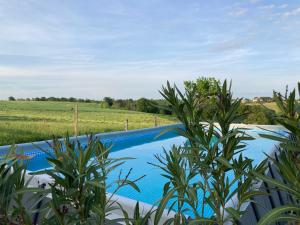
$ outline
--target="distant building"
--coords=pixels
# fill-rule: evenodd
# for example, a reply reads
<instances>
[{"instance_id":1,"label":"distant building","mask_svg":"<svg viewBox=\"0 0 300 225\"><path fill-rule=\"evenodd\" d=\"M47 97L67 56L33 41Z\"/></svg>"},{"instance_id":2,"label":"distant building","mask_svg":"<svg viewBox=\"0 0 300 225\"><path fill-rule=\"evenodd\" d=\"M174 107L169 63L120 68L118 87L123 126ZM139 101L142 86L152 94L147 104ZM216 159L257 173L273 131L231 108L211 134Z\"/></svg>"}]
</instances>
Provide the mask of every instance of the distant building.
<instances>
[{"instance_id":1,"label":"distant building","mask_svg":"<svg viewBox=\"0 0 300 225\"><path fill-rule=\"evenodd\" d=\"M272 102L273 100L273 98L271 97L254 97L252 101L253 102Z\"/></svg>"},{"instance_id":2,"label":"distant building","mask_svg":"<svg viewBox=\"0 0 300 225\"><path fill-rule=\"evenodd\" d=\"M249 103L251 100L247 98L243 98L241 102L245 104L245 103Z\"/></svg>"},{"instance_id":3,"label":"distant building","mask_svg":"<svg viewBox=\"0 0 300 225\"><path fill-rule=\"evenodd\" d=\"M253 102L260 102L260 97L254 97L252 101Z\"/></svg>"},{"instance_id":4,"label":"distant building","mask_svg":"<svg viewBox=\"0 0 300 225\"><path fill-rule=\"evenodd\" d=\"M273 98L271 97L260 97L260 100L263 102L272 102L273 100Z\"/></svg>"}]
</instances>

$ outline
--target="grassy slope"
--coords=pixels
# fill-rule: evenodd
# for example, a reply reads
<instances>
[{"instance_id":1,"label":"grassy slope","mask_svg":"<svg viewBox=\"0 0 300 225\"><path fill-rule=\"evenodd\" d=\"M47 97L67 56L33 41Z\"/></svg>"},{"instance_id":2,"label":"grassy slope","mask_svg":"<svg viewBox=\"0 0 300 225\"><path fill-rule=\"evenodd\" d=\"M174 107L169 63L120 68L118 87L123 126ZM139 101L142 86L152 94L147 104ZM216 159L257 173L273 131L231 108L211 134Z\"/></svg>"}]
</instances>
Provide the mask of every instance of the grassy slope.
<instances>
[{"instance_id":1,"label":"grassy slope","mask_svg":"<svg viewBox=\"0 0 300 225\"><path fill-rule=\"evenodd\" d=\"M63 136L68 132L73 135L73 115L74 117L73 109L76 103L64 102L26 102L20 101L14 102L4 101L0 101L0 145L35 141L49 139L53 135ZM124 130L124 122L128 117L129 123L129 129L152 127L154 124L154 116L150 114L132 111L112 109L106 109L100 108L98 104L94 103L79 103L79 130L80 134L106 132L111 131ZM174 123L174 117L158 115L157 117L158 125Z\"/></svg>"},{"instance_id":2,"label":"grassy slope","mask_svg":"<svg viewBox=\"0 0 300 225\"><path fill-rule=\"evenodd\" d=\"M281 111L279 109L275 102L271 102L269 103L264 103L264 107L265 105L266 107L271 109L278 113Z\"/></svg>"},{"instance_id":3,"label":"grassy slope","mask_svg":"<svg viewBox=\"0 0 300 225\"><path fill-rule=\"evenodd\" d=\"M279 108L277 106L275 102L270 102L266 103L263 103L263 105L270 109L274 110L275 112L279 112ZM260 105L260 103L247 103L247 105Z\"/></svg>"}]
</instances>

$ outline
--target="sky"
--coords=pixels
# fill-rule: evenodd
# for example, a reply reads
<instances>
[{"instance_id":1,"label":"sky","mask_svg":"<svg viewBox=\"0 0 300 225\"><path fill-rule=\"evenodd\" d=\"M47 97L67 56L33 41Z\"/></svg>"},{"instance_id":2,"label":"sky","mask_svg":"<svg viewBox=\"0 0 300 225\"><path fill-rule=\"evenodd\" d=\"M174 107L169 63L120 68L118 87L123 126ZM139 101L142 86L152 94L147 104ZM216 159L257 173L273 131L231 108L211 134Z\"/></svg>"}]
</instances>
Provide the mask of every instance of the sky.
<instances>
[{"instance_id":1,"label":"sky","mask_svg":"<svg viewBox=\"0 0 300 225\"><path fill-rule=\"evenodd\" d=\"M9 96L14 96L19 98L47 96L101 99L106 96L117 98L161 98L158 91L168 80L182 88L183 80L193 80L200 76L213 76L221 80L227 79L232 80L235 97L272 96L272 90L284 90L286 84L292 89L300 79L300 0L242 0L238 1L226 0L85 0L79 0L0 0L0 98L5 99Z\"/></svg>"}]
</instances>

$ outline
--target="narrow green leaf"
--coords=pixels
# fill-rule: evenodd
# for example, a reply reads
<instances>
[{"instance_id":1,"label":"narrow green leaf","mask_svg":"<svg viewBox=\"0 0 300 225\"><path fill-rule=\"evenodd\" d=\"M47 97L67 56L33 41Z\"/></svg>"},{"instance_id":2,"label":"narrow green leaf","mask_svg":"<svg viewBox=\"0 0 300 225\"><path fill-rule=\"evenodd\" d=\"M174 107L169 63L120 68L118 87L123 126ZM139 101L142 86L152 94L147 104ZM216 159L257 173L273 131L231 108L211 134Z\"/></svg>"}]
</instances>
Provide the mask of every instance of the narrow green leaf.
<instances>
[{"instance_id":1,"label":"narrow green leaf","mask_svg":"<svg viewBox=\"0 0 300 225\"><path fill-rule=\"evenodd\" d=\"M267 225L279 220L282 216L286 216L288 215L283 215L284 213L288 213L292 211L295 212L300 212L300 210L299 206L293 205L283 205L269 211L258 223L258 225ZM299 222L300 221L300 217L298 217Z\"/></svg>"}]
</instances>

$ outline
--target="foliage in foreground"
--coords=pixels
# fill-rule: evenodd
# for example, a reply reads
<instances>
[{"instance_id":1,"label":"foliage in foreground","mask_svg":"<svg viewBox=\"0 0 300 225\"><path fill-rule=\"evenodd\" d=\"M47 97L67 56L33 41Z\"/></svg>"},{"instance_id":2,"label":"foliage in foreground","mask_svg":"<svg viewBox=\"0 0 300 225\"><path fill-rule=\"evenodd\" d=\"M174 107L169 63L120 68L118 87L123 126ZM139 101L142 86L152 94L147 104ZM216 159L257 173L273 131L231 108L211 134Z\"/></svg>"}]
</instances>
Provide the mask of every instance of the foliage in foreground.
<instances>
[{"instance_id":1,"label":"foliage in foreground","mask_svg":"<svg viewBox=\"0 0 300 225\"><path fill-rule=\"evenodd\" d=\"M164 172L164 176L169 179L164 188L164 201L168 201L172 208L177 210L175 217L169 221L175 224L187 224L187 222L194 224L217 224L221 225L229 221L236 225L244 211L240 208L246 202L250 201L252 196L264 193L256 191L252 186L253 180L251 174L254 171L261 174L265 169L265 164L263 161L260 165L253 167L251 159L244 157L242 153L245 148L244 141L252 139L241 129L230 126L236 122L241 121L246 115L239 113L239 108L241 103L241 99L233 99L230 86L225 82L221 85L218 84L215 94L216 110L213 116L208 121L203 115L203 113L208 96L199 96L193 88L186 88L183 94L176 86L171 87L169 83L163 88L161 93L165 99L169 102L178 119L182 122L185 128L175 130L181 135L185 137L189 140L189 146L173 147L171 151L165 151L164 156L156 156L160 162L159 166ZM230 205L226 203L236 196L239 200L237 205ZM193 218L188 220L185 216L188 212L194 215ZM206 213L210 208L213 212L211 217L207 217ZM229 178L234 176L234 180Z\"/></svg>"},{"instance_id":2,"label":"foliage in foreground","mask_svg":"<svg viewBox=\"0 0 300 225\"><path fill-rule=\"evenodd\" d=\"M277 158L269 156L269 158L283 179L283 181L276 180L260 174L256 174L259 178L273 186L287 192L290 198L290 203L274 209L269 212L263 217L259 223L259 225L264 225L271 224L277 221L294 221L300 222L300 105L297 101L296 94L295 88L288 96L284 96L280 93L274 92L274 98L278 107L280 108L280 115L276 116L275 120L287 130L287 135L279 137L274 135L260 135L280 142L280 144ZM300 97L300 83L298 83L298 92Z\"/></svg>"},{"instance_id":3,"label":"foliage in foreground","mask_svg":"<svg viewBox=\"0 0 300 225\"><path fill-rule=\"evenodd\" d=\"M52 145L53 153L45 151L48 155L47 160L53 168L33 173L35 175L42 174L46 174L51 177L54 182L50 184L50 192L53 198L45 205L49 209L43 221L44 224L100 224L108 224L107 217L119 206L113 199L115 193L123 187L128 185L140 192L134 181L129 179L130 171L124 175L120 172L118 179L112 183L107 183L107 177L115 170L122 166L127 158L120 158L114 159L109 157L110 147L106 148L99 140L95 140L91 135L85 147L78 141L71 141L68 137L62 142L54 138ZM109 197L107 195L108 187L112 193ZM115 222L114 220L109 222Z\"/></svg>"},{"instance_id":4,"label":"foliage in foreground","mask_svg":"<svg viewBox=\"0 0 300 225\"><path fill-rule=\"evenodd\" d=\"M13 146L7 153L5 156L0 156L0 209L0 224L27 224L25 225L34 224L31 216L36 206L38 199L35 198L27 199L27 203L32 206L30 208L26 208L24 204L24 194L28 192L36 192L40 190L37 188L29 188L28 185L31 180L25 180L26 170L26 165L22 161L24 158L24 156L15 153L15 147Z\"/></svg>"},{"instance_id":5,"label":"foliage in foreground","mask_svg":"<svg viewBox=\"0 0 300 225\"><path fill-rule=\"evenodd\" d=\"M143 216L139 214L139 205L137 204L135 213L132 218L118 203L114 198L115 193L122 188L126 186L130 186L137 191L140 191L135 182L143 177L140 177L134 180L129 179L131 170L124 174L120 171L117 179L111 183L107 183L107 178L114 171L120 168L129 158L120 158L114 159L109 157L110 147L104 146L100 141L95 139L91 136L88 140L88 143L84 146L76 140L71 141L68 137L62 141L56 138L52 141L50 150L40 149L48 155L47 159L52 167L42 171L30 173L33 175L47 174L52 181L49 183L50 187L45 190L41 188L31 188L27 186L31 180L26 173L26 165L22 163L22 159L29 159L23 155L16 154L13 147L6 156L0 160L0 173L1 177L0 182L0 224L23 225L28 225L37 224L36 216L40 216L39 224L68 225L79 225L95 224L100 225L109 224L113 224L119 221L123 221L127 224L143 225L149 219L151 212ZM113 211L117 209L123 211L124 217L108 219ZM51 194L51 199L45 202L47 194ZM24 194L29 194L30 198L24 198ZM29 204L32 209L26 208ZM111 194L107 195L109 189ZM40 200L44 200L43 204Z\"/></svg>"}]
</instances>

